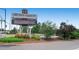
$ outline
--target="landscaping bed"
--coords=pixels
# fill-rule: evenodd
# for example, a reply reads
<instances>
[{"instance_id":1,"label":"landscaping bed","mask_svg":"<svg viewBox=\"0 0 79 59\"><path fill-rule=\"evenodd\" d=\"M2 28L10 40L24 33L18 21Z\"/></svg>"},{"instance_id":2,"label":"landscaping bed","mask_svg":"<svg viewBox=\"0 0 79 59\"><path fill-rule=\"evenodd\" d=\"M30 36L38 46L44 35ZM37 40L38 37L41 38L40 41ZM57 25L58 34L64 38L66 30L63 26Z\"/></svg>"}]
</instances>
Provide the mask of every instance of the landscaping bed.
<instances>
[{"instance_id":1,"label":"landscaping bed","mask_svg":"<svg viewBox=\"0 0 79 59\"><path fill-rule=\"evenodd\" d=\"M37 35L33 35L31 39L28 35L24 34L17 34L15 35L7 35L6 37L2 38L0 38L0 45L14 45L27 43L34 43L41 42L40 39L41 38Z\"/></svg>"},{"instance_id":2,"label":"landscaping bed","mask_svg":"<svg viewBox=\"0 0 79 59\"><path fill-rule=\"evenodd\" d=\"M10 37L6 37L4 38L0 38L0 45L3 46L11 46L23 44L30 43L35 43L44 42L44 41L32 39L26 39L20 38Z\"/></svg>"}]
</instances>

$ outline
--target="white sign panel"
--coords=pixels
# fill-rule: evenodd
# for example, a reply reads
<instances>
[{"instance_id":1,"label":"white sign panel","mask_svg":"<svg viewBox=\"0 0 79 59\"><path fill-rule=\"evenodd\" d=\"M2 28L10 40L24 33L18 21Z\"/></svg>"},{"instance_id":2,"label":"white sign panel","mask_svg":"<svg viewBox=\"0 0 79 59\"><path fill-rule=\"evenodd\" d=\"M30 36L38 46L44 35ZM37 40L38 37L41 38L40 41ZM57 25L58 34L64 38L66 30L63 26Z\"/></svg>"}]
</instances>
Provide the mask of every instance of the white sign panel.
<instances>
[{"instance_id":1,"label":"white sign panel","mask_svg":"<svg viewBox=\"0 0 79 59\"><path fill-rule=\"evenodd\" d=\"M36 19L38 17L36 15L30 14L23 14L15 13L11 15L13 16L11 17L16 18L23 18L32 19Z\"/></svg>"}]
</instances>

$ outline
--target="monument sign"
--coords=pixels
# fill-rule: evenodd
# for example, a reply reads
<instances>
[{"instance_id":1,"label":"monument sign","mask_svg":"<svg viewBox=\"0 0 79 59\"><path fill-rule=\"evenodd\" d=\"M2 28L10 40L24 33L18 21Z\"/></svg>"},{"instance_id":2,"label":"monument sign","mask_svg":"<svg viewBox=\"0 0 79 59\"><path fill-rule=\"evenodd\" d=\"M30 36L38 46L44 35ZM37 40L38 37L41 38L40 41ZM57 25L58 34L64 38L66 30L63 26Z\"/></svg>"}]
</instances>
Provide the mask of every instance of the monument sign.
<instances>
[{"instance_id":1,"label":"monument sign","mask_svg":"<svg viewBox=\"0 0 79 59\"><path fill-rule=\"evenodd\" d=\"M32 29L32 25L34 25L37 24L37 16L35 14L28 14L28 11L25 9L22 10L22 13L14 13L12 14L12 24L15 24L15 25L28 26L28 28L30 29L29 35L30 34L31 37L31 29ZM27 31L28 31L28 30ZM28 32L27 33L28 33Z\"/></svg>"}]
</instances>

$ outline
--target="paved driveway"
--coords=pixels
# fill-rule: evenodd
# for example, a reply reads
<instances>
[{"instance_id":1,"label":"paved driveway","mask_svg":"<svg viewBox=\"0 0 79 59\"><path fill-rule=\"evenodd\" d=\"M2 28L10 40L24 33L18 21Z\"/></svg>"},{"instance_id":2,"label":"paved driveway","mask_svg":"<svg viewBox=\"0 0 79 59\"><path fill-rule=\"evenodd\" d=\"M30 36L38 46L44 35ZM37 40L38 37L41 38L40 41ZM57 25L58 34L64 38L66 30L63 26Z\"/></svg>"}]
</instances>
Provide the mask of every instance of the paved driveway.
<instances>
[{"instance_id":1,"label":"paved driveway","mask_svg":"<svg viewBox=\"0 0 79 59\"><path fill-rule=\"evenodd\" d=\"M77 50L75 49L79 50L79 40L75 40L71 41L55 41L49 42L35 43L31 43L27 44L29 43L25 44L24 44L16 46L0 46L0 50Z\"/></svg>"}]
</instances>

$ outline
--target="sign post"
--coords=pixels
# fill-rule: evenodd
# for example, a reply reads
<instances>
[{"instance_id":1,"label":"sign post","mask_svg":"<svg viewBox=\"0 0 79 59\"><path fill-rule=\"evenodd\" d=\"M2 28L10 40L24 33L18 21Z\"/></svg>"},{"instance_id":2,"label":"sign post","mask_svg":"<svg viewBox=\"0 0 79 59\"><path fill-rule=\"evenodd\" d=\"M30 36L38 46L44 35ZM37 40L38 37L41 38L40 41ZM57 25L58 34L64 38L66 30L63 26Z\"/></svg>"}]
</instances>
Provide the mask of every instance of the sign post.
<instances>
[{"instance_id":1,"label":"sign post","mask_svg":"<svg viewBox=\"0 0 79 59\"><path fill-rule=\"evenodd\" d=\"M28 32L30 39L32 35L31 36L31 31L33 27L34 26L29 26L29 34Z\"/></svg>"}]
</instances>

